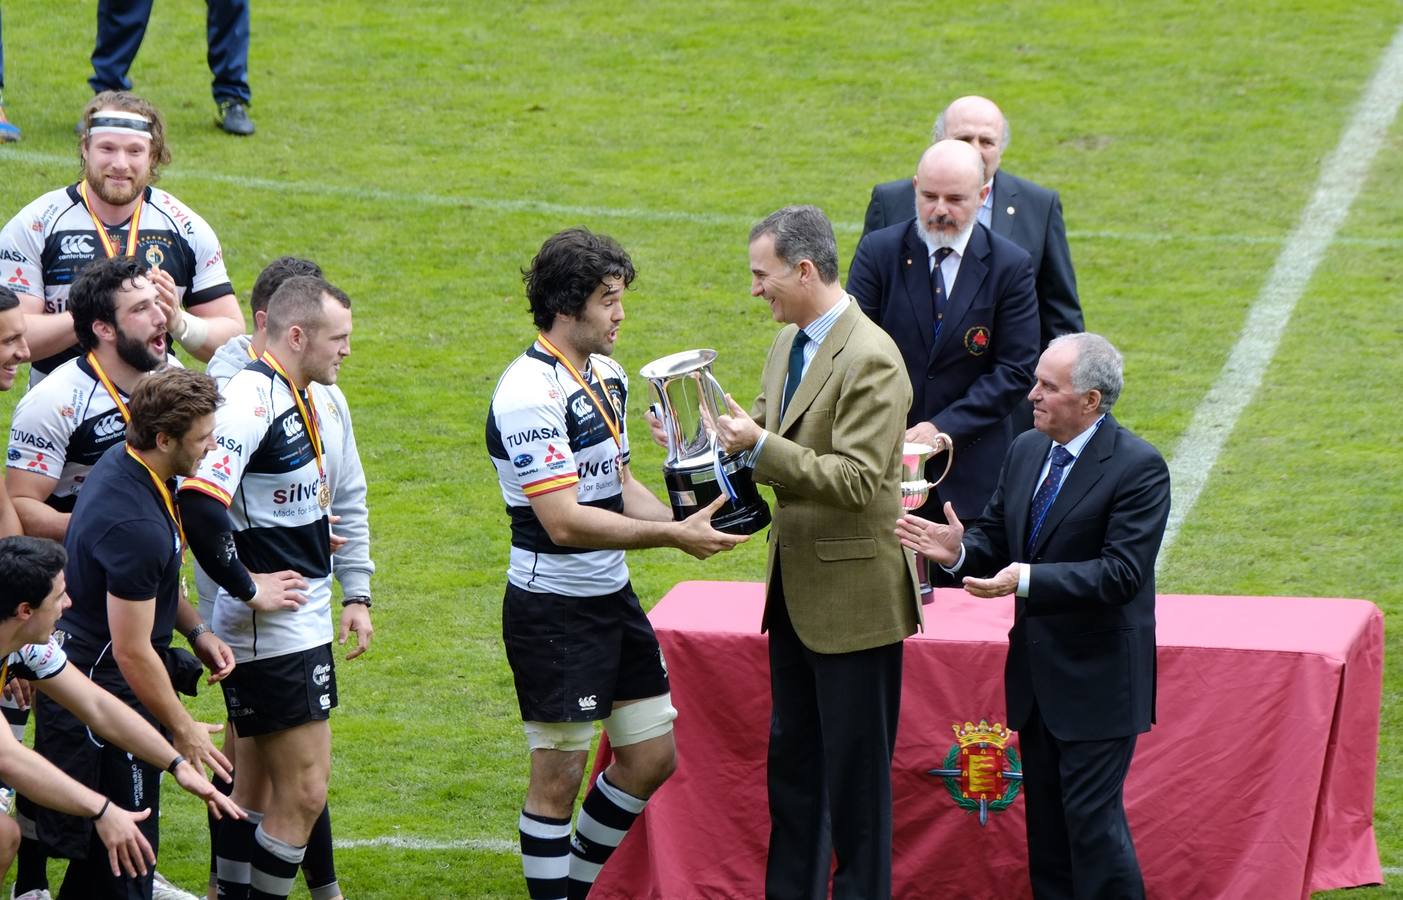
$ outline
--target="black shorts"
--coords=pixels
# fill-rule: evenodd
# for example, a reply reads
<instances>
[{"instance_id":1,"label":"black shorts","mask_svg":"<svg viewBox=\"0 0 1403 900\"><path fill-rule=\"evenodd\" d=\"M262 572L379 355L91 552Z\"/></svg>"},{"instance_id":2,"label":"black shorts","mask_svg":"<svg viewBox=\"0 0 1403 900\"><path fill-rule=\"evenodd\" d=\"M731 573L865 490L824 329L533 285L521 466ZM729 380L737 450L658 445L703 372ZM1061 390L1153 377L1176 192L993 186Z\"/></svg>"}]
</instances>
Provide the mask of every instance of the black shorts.
<instances>
[{"instance_id":1,"label":"black shorts","mask_svg":"<svg viewBox=\"0 0 1403 900\"><path fill-rule=\"evenodd\" d=\"M503 601L503 641L512 671L523 721L566 722L602 720L610 715L614 701L634 700L665 694L669 689L667 672L655 634L630 585L604 596L580 597L527 591L508 583Z\"/></svg>"},{"instance_id":2,"label":"black shorts","mask_svg":"<svg viewBox=\"0 0 1403 900\"><path fill-rule=\"evenodd\" d=\"M330 710L338 704L334 662L331 645L327 645L261 660L238 663L222 684L227 714L238 737L250 737L283 731L309 722L329 719Z\"/></svg>"}]
</instances>

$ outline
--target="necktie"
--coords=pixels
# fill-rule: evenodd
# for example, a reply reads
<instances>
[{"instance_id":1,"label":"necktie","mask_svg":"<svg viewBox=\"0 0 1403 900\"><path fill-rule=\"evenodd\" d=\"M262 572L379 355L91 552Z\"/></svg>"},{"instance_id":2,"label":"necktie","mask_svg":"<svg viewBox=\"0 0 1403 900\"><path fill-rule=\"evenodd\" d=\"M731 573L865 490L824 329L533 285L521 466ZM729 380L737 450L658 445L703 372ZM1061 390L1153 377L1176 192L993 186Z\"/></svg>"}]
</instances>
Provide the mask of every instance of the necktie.
<instances>
[{"instance_id":1,"label":"necktie","mask_svg":"<svg viewBox=\"0 0 1403 900\"><path fill-rule=\"evenodd\" d=\"M953 251L951 248L939 248L933 253L934 261L930 275L932 297L933 303L934 331L936 338L940 334L944 312L946 308L948 298L946 294L941 264Z\"/></svg>"},{"instance_id":2,"label":"necktie","mask_svg":"<svg viewBox=\"0 0 1403 900\"><path fill-rule=\"evenodd\" d=\"M1064 447L1058 445L1053 451L1050 468L1047 475L1034 494L1030 508L1029 521L1029 534L1025 548L1025 555L1031 556L1033 547L1045 517L1059 490L1065 468L1076 458Z\"/></svg>"},{"instance_id":3,"label":"necktie","mask_svg":"<svg viewBox=\"0 0 1403 900\"><path fill-rule=\"evenodd\" d=\"M780 411L782 417L802 378L804 365L804 349L811 339L803 330L799 330L793 342L789 353L788 372Z\"/></svg>"}]
</instances>

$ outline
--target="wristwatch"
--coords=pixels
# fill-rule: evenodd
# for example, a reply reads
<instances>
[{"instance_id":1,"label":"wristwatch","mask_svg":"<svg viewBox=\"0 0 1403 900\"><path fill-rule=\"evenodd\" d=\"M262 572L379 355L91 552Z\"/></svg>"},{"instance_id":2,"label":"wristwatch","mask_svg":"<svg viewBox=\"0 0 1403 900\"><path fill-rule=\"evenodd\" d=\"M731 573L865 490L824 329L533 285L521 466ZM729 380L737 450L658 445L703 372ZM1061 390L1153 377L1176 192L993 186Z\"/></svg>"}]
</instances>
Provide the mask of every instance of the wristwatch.
<instances>
[{"instance_id":1,"label":"wristwatch","mask_svg":"<svg viewBox=\"0 0 1403 900\"><path fill-rule=\"evenodd\" d=\"M210 631L209 627L202 622L184 634L188 642L192 645L198 637Z\"/></svg>"}]
</instances>

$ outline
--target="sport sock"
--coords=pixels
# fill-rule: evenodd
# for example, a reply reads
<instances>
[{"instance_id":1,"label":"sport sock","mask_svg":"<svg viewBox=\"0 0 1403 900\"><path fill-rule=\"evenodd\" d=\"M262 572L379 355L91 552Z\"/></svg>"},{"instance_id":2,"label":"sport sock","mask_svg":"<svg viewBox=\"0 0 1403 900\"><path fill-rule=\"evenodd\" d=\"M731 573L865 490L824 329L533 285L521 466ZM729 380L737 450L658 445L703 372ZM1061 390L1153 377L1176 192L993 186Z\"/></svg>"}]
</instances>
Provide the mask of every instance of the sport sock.
<instances>
[{"instance_id":1,"label":"sport sock","mask_svg":"<svg viewBox=\"0 0 1403 900\"><path fill-rule=\"evenodd\" d=\"M646 804L646 800L637 798L617 788L601 773L585 799L578 817L569 864L569 900L581 900L587 896L601 869Z\"/></svg>"},{"instance_id":2,"label":"sport sock","mask_svg":"<svg viewBox=\"0 0 1403 900\"><path fill-rule=\"evenodd\" d=\"M255 831L261 823L263 813L252 810L244 810L247 818L240 820L231 819L223 822L218 830L216 851L217 893L220 900L246 900L250 896L251 866Z\"/></svg>"},{"instance_id":3,"label":"sport sock","mask_svg":"<svg viewBox=\"0 0 1403 900\"><path fill-rule=\"evenodd\" d=\"M559 819L530 813L523 810L519 822L519 831L523 869L529 897L533 900L564 900L567 895L567 878L570 866L570 818Z\"/></svg>"},{"instance_id":4,"label":"sport sock","mask_svg":"<svg viewBox=\"0 0 1403 900\"><path fill-rule=\"evenodd\" d=\"M261 822L255 831L251 870L250 900L285 900L291 892L298 870L305 855L306 846L294 846L267 833Z\"/></svg>"},{"instance_id":5,"label":"sport sock","mask_svg":"<svg viewBox=\"0 0 1403 900\"><path fill-rule=\"evenodd\" d=\"M314 824L309 838L301 868L312 900L330 900L341 895L335 869L329 808L325 806Z\"/></svg>"}]
</instances>

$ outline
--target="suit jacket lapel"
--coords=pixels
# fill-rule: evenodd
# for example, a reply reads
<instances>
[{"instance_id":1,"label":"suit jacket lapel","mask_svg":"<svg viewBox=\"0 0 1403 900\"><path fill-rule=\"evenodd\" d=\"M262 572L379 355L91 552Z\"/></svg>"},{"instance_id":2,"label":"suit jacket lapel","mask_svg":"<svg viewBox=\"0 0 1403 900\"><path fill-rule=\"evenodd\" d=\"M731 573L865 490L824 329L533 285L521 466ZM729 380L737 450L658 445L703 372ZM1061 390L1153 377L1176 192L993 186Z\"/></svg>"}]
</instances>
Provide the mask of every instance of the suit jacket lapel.
<instances>
[{"instance_id":1,"label":"suit jacket lapel","mask_svg":"<svg viewBox=\"0 0 1403 900\"><path fill-rule=\"evenodd\" d=\"M930 348L934 335L934 316L930 283L930 252L917 233L914 217L904 235L901 257L906 300L910 307L910 312L925 346Z\"/></svg>"},{"instance_id":2,"label":"suit jacket lapel","mask_svg":"<svg viewBox=\"0 0 1403 900\"><path fill-rule=\"evenodd\" d=\"M1060 524L1103 476L1113 452L1119 427L1113 418L1108 414L1081 453L1067 476L1045 518L1033 550L1035 554L1045 546Z\"/></svg>"},{"instance_id":3,"label":"suit jacket lapel","mask_svg":"<svg viewBox=\"0 0 1403 900\"><path fill-rule=\"evenodd\" d=\"M778 433L783 434L791 427L814 400L833 372L833 358L845 344L854 327L858 316L864 315L857 303L850 299L847 307L817 349L780 422Z\"/></svg>"},{"instance_id":4,"label":"suit jacket lapel","mask_svg":"<svg viewBox=\"0 0 1403 900\"><path fill-rule=\"evenodd\" d=\"M1016 199L1018 195L1017 186L1013 180L1007 177L1001 178L996 172L992 190L991 227L994 232L1008 238L1013 230L1014 216L1007 213L1008 208L1018 209Z\"/></svg>"},{"instance_id":5,"label":"suit jacket lapel","mask_svg":"<svg viewBox=\"0 0 1403 900\"><path fill-rule=\"evenodd\" d=\"M976 224L965 249L953 289L950 294L944 319L945 325L931 350L929 363L933 363L946 346L953 340L958 340L953 335L958 329L958 325L978 294L989 271L987 262L991 249L987 230L981 225Z\"/></svg>"}]
</instances>

